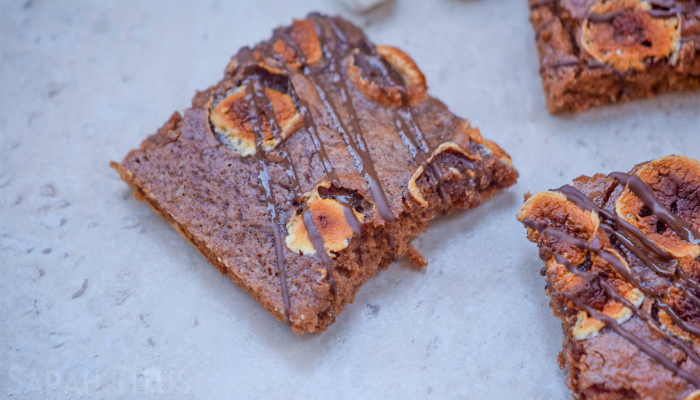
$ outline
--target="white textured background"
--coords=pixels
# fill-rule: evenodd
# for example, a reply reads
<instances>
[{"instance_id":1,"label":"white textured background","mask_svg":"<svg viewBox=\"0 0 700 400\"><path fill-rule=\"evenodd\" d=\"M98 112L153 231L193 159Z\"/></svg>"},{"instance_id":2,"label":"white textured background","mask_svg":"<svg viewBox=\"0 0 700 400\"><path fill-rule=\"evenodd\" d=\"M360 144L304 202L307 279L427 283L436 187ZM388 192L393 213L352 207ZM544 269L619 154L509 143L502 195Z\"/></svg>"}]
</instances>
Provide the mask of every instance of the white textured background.
<instances>
[{"instance_id":1,"label":"white textured background","mask_svg":"<svg viewBox=\"0 0 700 400\"><path fill-rule=\"evenodd\" d=\"M332 1L143 1L3 0L0 4L0 398L274 398L390 398L563 399L569 396L556 362L561 337L560 326L549 310L536 248L528 243L514 216L525 192L560 186L580 174L627 170L638 162L673 153L699 158L700 97L697 92L601 109L574 116L550 117L545 110L532 31L525 0L397 0L395 5L363 17L354 15ZM194 92L218 80L231 55L240 47L267 38L273 28L314 10L344 15L364 27L374 42L397 45L415 58L427 77L431 92L509 152L521 174L519 184L478 209L438 221L415 242L431 265L419 272L400 261L365 285L337 322L324 335L297 337L219 273L143 203L137 203L107 162L120 159L177 110L186 109Z\"/></svg>"}]
</instances>

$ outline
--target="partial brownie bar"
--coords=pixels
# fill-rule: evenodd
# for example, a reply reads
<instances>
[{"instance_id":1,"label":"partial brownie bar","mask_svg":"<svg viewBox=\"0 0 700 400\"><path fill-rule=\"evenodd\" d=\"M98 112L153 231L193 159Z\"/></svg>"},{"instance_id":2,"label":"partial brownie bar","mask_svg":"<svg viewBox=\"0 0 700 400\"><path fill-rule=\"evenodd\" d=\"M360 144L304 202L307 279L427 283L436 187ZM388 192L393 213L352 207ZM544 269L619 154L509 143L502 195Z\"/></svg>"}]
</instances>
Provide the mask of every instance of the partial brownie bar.
<instances>
[{"instance_id":1,"label":"partial brownie bar","mask_svg":"<svg viewBox=\"0 0 700 400\"><path fill-rule=\"evenodd\" d=\"M226 69L224 77L218 84L195 96L192 107L181 116L177 113L157 132L118 164L112 164L133 190L136 198L145 201L203 254L219 271L252 295L279 320L287 322L296 333L324 331L365 281L399 257L406 255L419 266L426 263L410 244L435 215L460 208L473 208L517 180L509 156L495 144L484 139L466 120L454 116L444 104L426 94L425 78L408 56L396 48L372 45L359 29L343 19L313 15L275 31L272 39L238 52Z\"/></svg>"},{"instance_id":2,"label":"partial brownie bar","mask_svg":"<svg viewBox=\"0 0 700 400\"><path fill-rule=\"evenodd\" d=\"M540 70L549 113L584 110L599 105L653 96L659 93L700 88L700 5L697 1L667 0L529 0L531 20L535 30L540 62Z\"/></svg>"},{"instance_id":3,"label":"partial brownie bar","mask_svg":"<svg viewBox=\"0 0 700 400\"><path fill-rule=\"evenodd\" d=\"M561 320L564 333L563 350L558 361L568 369L568 385L577 399L605 400L622 399L700 399L700 235L700 162L683 157L669 156L638 165L630 172L576 178L574 184L530 196L516 217L527 227L528 239L538 245L540 258L546 263L540 272L546 279L545 291L551 298L550 307Z\"/></svg>"}]
</instances>

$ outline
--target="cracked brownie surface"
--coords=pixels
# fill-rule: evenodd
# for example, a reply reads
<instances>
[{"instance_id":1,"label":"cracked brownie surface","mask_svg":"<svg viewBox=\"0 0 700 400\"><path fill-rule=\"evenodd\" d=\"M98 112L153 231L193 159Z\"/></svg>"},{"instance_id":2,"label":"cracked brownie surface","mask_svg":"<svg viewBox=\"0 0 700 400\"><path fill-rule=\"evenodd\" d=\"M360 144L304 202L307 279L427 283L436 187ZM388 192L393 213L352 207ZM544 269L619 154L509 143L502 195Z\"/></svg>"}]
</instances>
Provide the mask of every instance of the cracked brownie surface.
<instances>
[{"instance_id":1,"label":"cracked brownie surface","mask_svg":"<svg viewBox=\"0 0 700 400\"><path fill-rule=\"evenodd\" d=\"M573 184L530 196L516 217L527 227L527 238L538 245L540 258L546 263L541 273L546 279L545 291L551 298L550 305L556 316L561 319L564 336L559 362L562 368L567 367L567 384L577 399L678 399L691 400L700 398L700 235L700 162L684 157L668 156L638 165L630 172L577 178Z\"/></svg>"},{"instance_id":2,"label":"cracked brownie surface","mask_svg":"<svg viewBox=\"0 0 700 400\"><path fill-rule=\"evenodd\" d=\"M529 0L531 22L535 30L540 62L540 69L548 110L552 113L584 110L594 106L652 96L664 92L686 90L700 87L700 4L695 0L686 1L678 0Z\"/></svg>"},{"instance_id":3,"label":"cracked brownie surface","mask_svg":"<svg viewBox=\"0 0 700 400\"><path fill-rule=\"evenodd\" d=\"M230 61L220 82L194 97L192 107L181 115L176 112L161 129L128 154L121 163L112 163L140 200L144 200L224 274L249 293L273 315L299 333L324 331L366 280L404 254L421 267L426 262L409 244L434 216L460 208L473 208L517 180L508 155L495 144L482 138L478 130L451 113L445 105L427 94L426 79L408 55L393 47L373 45L357 27L341 19L312 14L307 18L276 30L270 40L240 50Z\"/></svg>"}]
</instances>

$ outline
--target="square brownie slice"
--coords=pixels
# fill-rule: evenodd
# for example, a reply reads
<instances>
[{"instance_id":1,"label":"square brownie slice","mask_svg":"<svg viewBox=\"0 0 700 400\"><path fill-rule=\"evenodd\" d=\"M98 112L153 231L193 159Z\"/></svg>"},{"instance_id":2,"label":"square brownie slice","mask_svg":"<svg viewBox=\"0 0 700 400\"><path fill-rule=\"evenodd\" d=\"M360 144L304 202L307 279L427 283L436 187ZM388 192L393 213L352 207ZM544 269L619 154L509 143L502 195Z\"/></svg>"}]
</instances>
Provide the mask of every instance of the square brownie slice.
<instances>
[{"instance_id":1,"label":"square brownie slice","mask_svg":"<svg viewBox=\"0 0 700 400\"><path fill-rule=\"evenodd\" d=\"M700 5L695 1L669 0L529 0L531 19L535 32L540 61L540 71L549 112L581 111L597 105L653 96L662 92L686 90L700 87Z\"/></svg>"},{"instance_id":2,"label":"square brownie slice","mask_svg":"<svg viewBox=\"0 0 700 400\"><path fill-rule=\"evenodd\" d=\"M473 208L517 181L509 156L495 144L482 138L479 131L451 113L444 104L427 95L426 79L411 59L397 48L373 45L358 28L343 19L311 14L308 18L276 30L270 40L239 51L227 67L222 81L195 96L191 107L182 116L176 112L164 126L118 164L111 163L139 200L144 200L207 258L216 268L249 293L276 318L289 324L296 333L324 331L366 280L404 254L421 267L426 262L411 246L412 239L427 228L427 222L436 215L460 208Z\"/></svg>"},{"instance_id":3,"label":"square brownie slice","mask_svg":"<svg viewBox=\"0 0 700 400\"><path fill-rule=\"evenodd\" d=\"M568 369L567 383L576 399L672 399L687 400L700 399L700 235L700 162L683 157L670 156L637 165L631 172L576 178L574 184L530 196L516 217L527 227L528 239L538 245L540 258L546 263L540 272L546 279L545 291L551 298L550 306L562 323L564 337L559 362Z\"/></svg>"}]
</instances>

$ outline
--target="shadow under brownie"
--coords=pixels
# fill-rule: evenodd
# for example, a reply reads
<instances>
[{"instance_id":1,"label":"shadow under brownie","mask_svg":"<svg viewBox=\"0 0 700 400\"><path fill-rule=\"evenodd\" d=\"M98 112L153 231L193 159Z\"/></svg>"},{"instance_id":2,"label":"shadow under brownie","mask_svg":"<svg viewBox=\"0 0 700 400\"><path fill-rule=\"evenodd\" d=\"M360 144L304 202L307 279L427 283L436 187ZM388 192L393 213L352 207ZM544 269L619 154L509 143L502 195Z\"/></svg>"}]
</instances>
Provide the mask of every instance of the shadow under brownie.
<instances>
[{"instance_id":1,"label":"shadow under brownie","mask_svg":"<svg viewBox=\"0 0 700 400\"><path fill-rule=\"evenodd\" d=\"M296 333L323 331L353 298L361 284L404 254L421 267L426 262L410 245L412 239L427 228L427 222L441 212L474 207L517 180L508 155L427 93L425 79L412 60L397 48L372 45L357 27L341 19L312 14L308 18L276 30L271 40L240 50L227 67L222 81L194 97L191 110L174 114L164 126L118 164L112 163L140 200L144 200L207 258L219 271L248 292L276 318L289 324Z\"/></svg>"},{"instance_id":2,"label":"shadow under brownie","mask_svg":"<svg viewBox=\"0 0 700 400\"><path fill-rule=\"evenodd\" d=\"M529 197L517 217L528 229L528 239L538 245L545 266L540 272L546 279L545 291L551 298L550 306L562 323L564 338L559 363L568 370L567 384L577 399L700 399L700 274L700 195L700 162L683 157L669 156L638 165L628 174L620 173L576 178L574 183L552 191L541 192Z\"/></svg>"},{"instance_id":3,"label":"shadow under brownie","mask_svg":"<svg viewBox=\"0 0 700 400\"><path fill-rule=\"evenodd\" d=\"M536 33L536 39L540 60L540 69L548 110L552 113L584 110L594 106L653 96L663 92L686 90L700 87L700 5L694 1L667 0L529 0L530 18Z\"/></svg>"}]
</instances>

